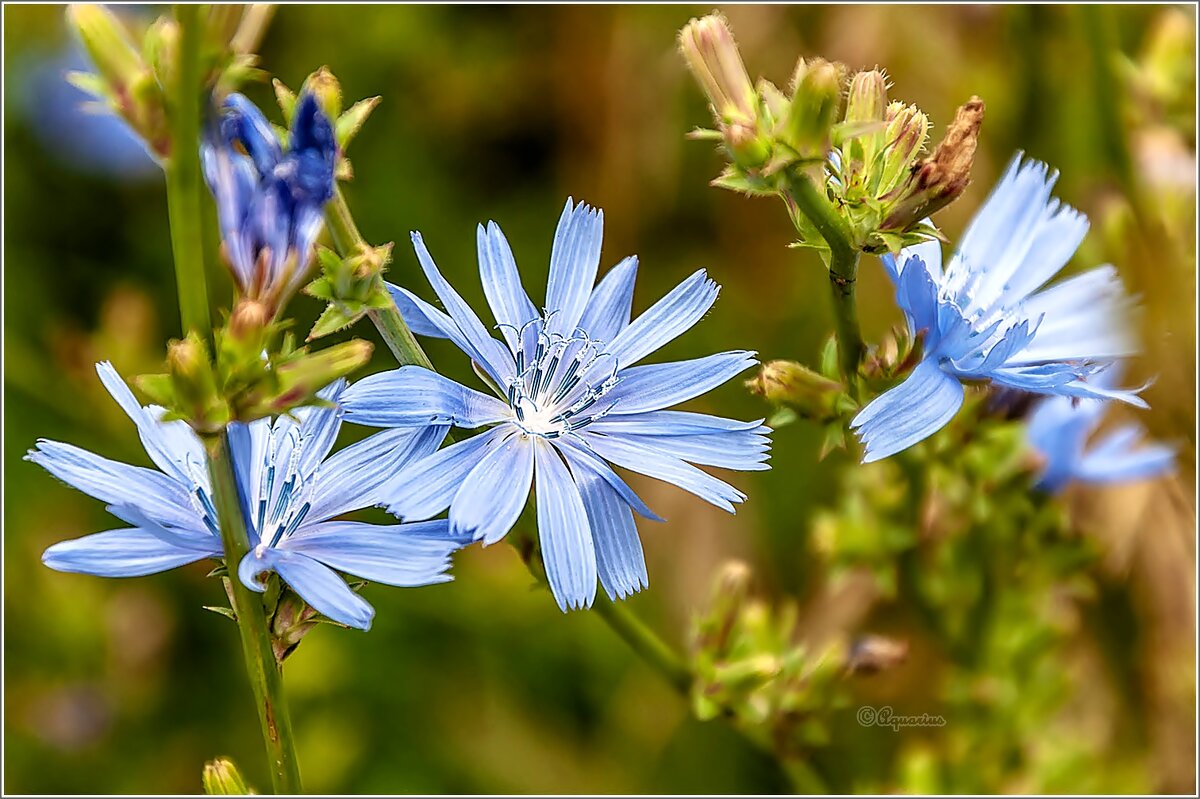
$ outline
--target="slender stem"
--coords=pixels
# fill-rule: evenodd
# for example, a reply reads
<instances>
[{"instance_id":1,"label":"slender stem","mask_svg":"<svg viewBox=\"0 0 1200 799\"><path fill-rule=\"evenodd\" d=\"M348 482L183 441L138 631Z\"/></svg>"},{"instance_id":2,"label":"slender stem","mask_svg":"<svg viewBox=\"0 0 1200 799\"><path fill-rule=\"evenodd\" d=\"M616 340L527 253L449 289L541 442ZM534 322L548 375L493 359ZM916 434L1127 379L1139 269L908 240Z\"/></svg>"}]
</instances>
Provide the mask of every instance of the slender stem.
<instances>
[{"instance_id":1,"label":"slender stem","mask_svg":"<svg viewBox=\"0 0 1200 799\"><path fill-rule=\"evenodd\" d=\"M391 351L401 365L416 365L433 370L432 364L393 303L388 309L371 309L368 314ZM335 189L334 198L326 205L325 218L336 250L344 258L364 246L368 246L356 226L340 187Z\"/></svg>"},{"instance_id":2,"label":"slender stem","mask_svg":"<svg viewBox=\"0 0 1200 799\"><path fill-rule=\"evenodd\" d=\"M211 321L206 284L202 227L202 183L200 179L199 149L202 88L200 69L200 51L203 32L199 6L180 4L174 9L179 29L177 80L172 89L169 124L171 143L170 154L165 163L169 220L183 332L194 331L207 339L211 333Z\"/></svg>"},{"instance_id":3,"label":"slender stem","mask_svg":"<svg viewBox=\"0 0 1200 799\"><path fill-rule=\"evenodd\" d=\"M241 501L227 438L223 434L206 439L209 472L229 576L228 584L241 639L245 663L254 695L269 760L274 791L279 794L298 794L302 790L289 713L283 694L282 675L271 645L262 598L247 588L236 575L238 565L249 550L249 540L241 507Z\"/></svg>"},{"instance_id":4,"label":"slender stem","mask_svg":"<svg viewBox=\"0 0 1200 799\"><path fill-rule=\"evenodd\" d=\"M850 230L844 221L807 176L798 173L789 182L788 195L803 214L808 218L824 239L830 250L829 272L841 370L848 387L853 392L857 391L858 367L865 349L856 310L855 291L859 253L852 245Z\"/></svg>"},{"instance_id":5,"label":"slender stem","mask_svg":"<svg viewBox=\"0 0 1200 799\"><path fill-rule=\"evenodd\" d=\"M681 658L660 638L623 604L610 601L607 597L598 597L592 609L640 656L661 673L674 688L686 697L690 692L694 676Z\"/></svg>"}]
</instances>

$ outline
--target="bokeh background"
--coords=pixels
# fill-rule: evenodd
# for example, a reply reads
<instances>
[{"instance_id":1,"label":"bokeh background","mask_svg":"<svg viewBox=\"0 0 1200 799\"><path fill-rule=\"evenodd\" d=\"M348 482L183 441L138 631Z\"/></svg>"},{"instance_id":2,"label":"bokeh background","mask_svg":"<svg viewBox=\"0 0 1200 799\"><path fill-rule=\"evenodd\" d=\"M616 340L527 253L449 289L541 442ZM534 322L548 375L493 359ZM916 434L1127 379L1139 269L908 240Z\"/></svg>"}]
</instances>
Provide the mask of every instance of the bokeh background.
<instances>
[{"instance_id":1,"label":"bokeh background","mask_svg":"<svg viewBox=\"0 0 1200 799\"><path fill-rule=\"evenodd\" d=\"M9 792L197 792L203 761L230 754L259 788L268 784L234 625L200 607L224 602L205 565L123 582L51 572L38 559L49 543L112 526L104 508L21 459L38 436L70 441L115 458L145 463L130 425L100 387L92 364L108 358L127 376L157 369L166 339L179 333L162 176L109 119L82 117L62 71L85 64L56 6L5 7L4 285L4 789ZM1155 435L1181 447L1177 476L1087 497L1100 513L1103 592L1072 631L1092 659L1066 682L1061 726L1085 751L1071 772L1030 782L1027 759L994 764L1002 777L991 790L1194 791L1195 128L1193 50L1163 57L1152 42L1173 25L1191 43L1194 10L1166 7L856 6L731 6L725 9L752 72L785 84L798 55L820 55L858 68L887 67L895 96L921 105L939 131L972 93L984 97L988 110L972 187L937 219L953 240L1018 147L1062 170L1057 194L1094 220L1073 269L1111 260L1143 300L1146 352L1133 377L1158 376L1141 419ZM384 101L350 149L356 175L345 192L368 241L399 241L390 277L427 294L405 236L419 228L450 280L478 302L473 226L490 218L502 224L535 297L543 284L554 223L568 194L606 209L604 266L636 252L642 267L634 306L643 308L701 265L725 288L714 311L662 355L681 359L737 347L812 363L832 325L819 261L787 246L793 234L781 206L708 187L722 164L712 145L683 138L709 115L675 48L675 31L711 6L291 6L280 8L261 48L263 68L293 87L324 63L340 78L348 99L380 94ZM415 590L366 588L378 614L370 634L326 628L311 635L285 666L307 789L317 792L777 792L788 786L778 767L719 721L704 723L592 613L561 614L505 545L458 556L455 583ZM642 527L652 587L629 606L679 647L718 565L732 556L748 560L765 595L798 597L812 628L874 629L881 609L830 589L809 537L815 515L832 505L845 453L817 462L818 430L801 422L778 430L771 472L731 477L751 498L733 517L665 485L635 478L634 485L669 523ZM941 731L858 727L850 710L818 757L846 790L895 790L920 786L897 753L924 741L935 765L960 718ZM921 662L920 628L903 607L885 607L887 630L910 641L912 661L855 689L861 701L938 714ZM881 269L864 259L860 304L869 341L900 321ZM769 411L736 380L694 404L695 409L752 419ZM447 374L470 379L460 353L434 341L429 353ZM303 328L321 309L304 297L293 306ZM265 110L274 108L268 84L247 89ZM230 294L215 264L209 281L218 302ZM161 10L124 8L133 26ZM385 348L371 368L388 368Z\"/></svg>"}]
</instances>

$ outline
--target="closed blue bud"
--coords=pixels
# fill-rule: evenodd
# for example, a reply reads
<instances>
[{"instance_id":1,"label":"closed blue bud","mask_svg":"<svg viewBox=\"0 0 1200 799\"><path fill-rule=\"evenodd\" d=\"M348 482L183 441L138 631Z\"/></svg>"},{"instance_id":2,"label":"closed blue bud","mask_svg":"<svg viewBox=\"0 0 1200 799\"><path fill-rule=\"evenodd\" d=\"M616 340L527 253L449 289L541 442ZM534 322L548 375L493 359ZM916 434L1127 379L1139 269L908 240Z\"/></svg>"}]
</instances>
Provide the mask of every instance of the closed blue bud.
<instances>
[{"instance_id":1,"label":"closed blue bud","mask_svg":"<svg viewBox=\"0 0 1200 799\"><path fill-rule=\"evenodd\" d=\"M322 229L324 208L333 195L337 146L331 122L311 93L302 94L297 103L285 152L263 113L243 95L234 93L225 100L218 123L212 126L200 150L205 176L216 201L223 242L223 255L230 266L241 297L263 303L274 316L307 278L315 240Z\"/></svg>"}]
</instances>

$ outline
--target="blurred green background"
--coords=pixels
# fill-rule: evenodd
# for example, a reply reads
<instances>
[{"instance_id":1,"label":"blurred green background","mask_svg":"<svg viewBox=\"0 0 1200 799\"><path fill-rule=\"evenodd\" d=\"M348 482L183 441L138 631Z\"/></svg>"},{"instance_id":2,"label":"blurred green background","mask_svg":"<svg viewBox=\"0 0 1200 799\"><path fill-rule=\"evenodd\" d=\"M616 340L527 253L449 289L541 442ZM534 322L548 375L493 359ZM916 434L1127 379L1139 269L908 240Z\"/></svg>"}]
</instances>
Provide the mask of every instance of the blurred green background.
<instances>
[{"instance_id":1,"label":"blurred green background","mask_svg":"<svg viewBox=\"0 0 1200 799\"><path fill-rule=\"evenodd\" d=\"M260 789L268 782L233 624L200 607L225 601L203 564L145 579L109 580L50 572L38 558L52 542L115 526L101 506L21 460L37 437L67 440L114 458L145 463L131 426L99 386L92 364L109 358L126 376L156 370L166 339L179 334L163 182L156 169L116 160L117 145L70 116L79 96L59 91L72 44L59 7L5 6L4 789L9 792L195 793L204 760L230 754ZM532 295L541 295L555 221L568 194L605 209L604 267L634 252L642 263L634 309L642 309L700 266L723 285L721 300L703 322L660 354L665 361L740 347L812 363L831 327L825 275L815 257L785 247L793 235L782 207L707 187L722 163L710 144L685 140L684 133L710 118L675 48L675 31L710 6L297 6L280 7L261 48L261 66L293 87L324 63L340 78L348 100L379 94L384 101L350 149L356 176L345 192L368 241L398 241L390 277L430 297L406 243L408 230L421 230L444 272L472 303L480 302L473 226L494 218L508 235ZM968 194L936 219L953 240L1018 147L1062 170L1057 196L1090 215L1094 227L1071 268L1112 261L1144 302L1145 357L1134 365L1135 378L1157 375L1143 420L1155 435L1181 446L1179 476L1090 502L1113 502L1102 544L1111 594L1074 634L1107 640L1097 668L1074 673L1065 727L1086 744L1087 760L1061 790L1193 791L1195 540L1193 500L1195 401L1195 53L1159 69L1157 83L1132 70L1165 24L1195 28L1192 9L1150 7L859 6L731 6L725 9L751 71L783 85L800 53L888 69L894 97L920 104L940 132L957 106L976 93L988 103L980 153ZM306 787L313 792L700 792L778 792L788 785L775 764L720 723L691 721L687 705L591 613L561 614L507 546L459 555L452 584L413 590L367 587L378 616L370 634L323 628L308 638L285 667ZM668 523L641 525L652 588L628 604L679 646L719 564L732 556L749 561L763 593L801 598L808 620L853 631L885 625L912 643L912 663L857 687L861 701L939 713L922 685L921 640L903 607L870 608L829 593L808 538L813 514L830 506L845 453L817 463L818 430L800 422L777 431L771 471L729 478L751 498L733 517L650 479L632 483ZM894 757L906 745L954 734L955 717L940 731L859 727L849 709L820 757L841 786L882 791L902 786ZM900 321L881 269L867 258L860 281L861 315L870 341ZM753 419L768 411L735 380L692 405L693 409ZM442 370L469 383L466 359L441 341L429 353ZM1023 763L1013 762L994 791L1028 789ZM305 330L321 307L302 297L293 307ZM268 84L246 92L276 119ZM229 283L213 266L214 298L228 298ZM152 19L158 9L124 9L132 24ZM372 369L391 365L381 346Z\"/></svg>"}]
</instances>

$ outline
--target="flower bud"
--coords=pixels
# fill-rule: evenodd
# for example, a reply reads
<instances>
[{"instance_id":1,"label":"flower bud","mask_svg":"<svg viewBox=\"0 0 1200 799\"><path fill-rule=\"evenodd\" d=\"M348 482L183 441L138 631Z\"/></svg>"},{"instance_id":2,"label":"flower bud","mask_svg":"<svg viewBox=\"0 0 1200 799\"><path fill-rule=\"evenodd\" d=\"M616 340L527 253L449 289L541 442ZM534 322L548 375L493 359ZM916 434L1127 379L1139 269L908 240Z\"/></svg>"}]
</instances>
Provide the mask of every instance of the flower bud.
<instances>
[{"instance_id":1,"label":"flower bud","mask_svg":"<svg viewBox=\"0 0 1200 799\"><path fill-rule=\"evenodd\" d=\"M117 95L125 94L131 85L146 71L146 66L141 57L130 41L119 19L104 6L96 4L73 4L67 8L68 20L77 31L84 46L97 70Z\"/></svg>"},{"instance_id":2,"label":"flower bud","mask_svg":"<svg viewBox=\"0 0 1200 799\"><path fill-rule=\"evenodd\" d=\"M973 97L969 102L959 108L943 139L930 157L913 167L907 180L890 194L881 199L890 206L881 229L904 230L945 206L962 194L968 184L985 107L979 97Z\"/></svg>"},{"instance_id":3,"label":"flower bud","mask_svg":"<svg viewBox=\"0 0 1200 799\"><path fill-rule=\"evenodd\" d=\"M726 20L719 14L713 14L699 19L692 19L681 31L678 38L681 51L693 73L710 99L718 121L730 124L736 123L751 126L756 122L756 94Z\"/></svg>"},{"instance_id":4,"label":"flower bud","mask_svg":"<svg viewBox=\"0 0 1200 799\"><path fill-rule=\"evenodd\" d=\"M271 315L268 309L263 303L249 299L239 300L230 317L229 330L234 337L240 340L245 340L258 337L271 320Z\"/></svg>"},{"instance_id":5,"label":"flower bud","mask_svg":"<svg viewBox=\"0 0 1200 799\"><path fill-rule=\"evenodd\" d=\"M349 374L368 363L373 347L368 341L352 340L288 361L277 368L280 391L274 396L263 399L261 406L245 408L248 418L283 413L304 403L318 391L334 381Z\"/></svg>"},{"instance_id":6,"label":"flower bud","mask_svg":"<svg viewBox=\"0 0 1200 799\"><path fill-rule=\"evenodd\" d=\"M179 27L177 22L169 17L160 17L148 28L143 41L143 54L161 85L172 85L176 79L175 68L178 59Z\"/></svg>"},{"instance_id":7,"label":"flower bud","mask_svg":"<svg viewBox=\"0 0 1200 799\"><path fill-rule=\"evenodd\" d=\"M898 101L890 104L885 113L886 128L884 136L888 150L883 162L878 188L879 194L885 194L894 189L899 182L907 175L914 162L924 147L927 139L929 126L928 117L914 105L907 105Z\"/></svg>"},{"instance_id":8,"label":"flower bud","mask_svg":"<svg viewBox=\"0 0 1200 799\"><path fill-rule=\"evenodd\" d=\"M322 66L308 77L302 87L301 95L307 90L313 94L330 120L337 120L342 111L342 96L340 83L327 66Z\"/></svg>"},{"instance_id":9,"label":"flower bud","mask_svg":"<svg viewBox=\"0 0 1200 799\"><path fill-rule=\"evenodd\" d=\"M793 95L789 111L784 123L783 140L804 159L823 160L829 149L831 129L837 120L841 102L842 86L845 74L845 66L817 58L810 61L799 60L793 79Z\"/></svg>"},{"instance_id":10,"label":"flower bud","mask_svg":"<svg viewBox=\"0 0 1200 799\"><path fill-rule=\"evenodd\" d=\"M230 759L221 757L205 764L202 777L204 790L207 795L252 795L256 793L250 789L234 763Z\"/></svg>"},{"instance_id":11,"label":"flower bud","mask_svg":"<svg viewBox=\"0 0 1200 799\"><path fill-rule=\"evenodd\" d=\"M887 107L887 85L885 75L877 70L858 72L851 81L847 100L845 122L861 122L882 121Z\"/></svg>"},{"instance_id":12,"label":"flower bud","mask_svg":"<svg viewBox=\"0 0 1200 799\"><path fill-rule=\"evenodd\" d=\"M757 375L745 383L751 392L762 396L772 403L790 405L807 418L826 419L835 415L836 400L843 391L842 385L798 363L784 360L776 360L764 364Z\"/></svg>"}]
</instances>

